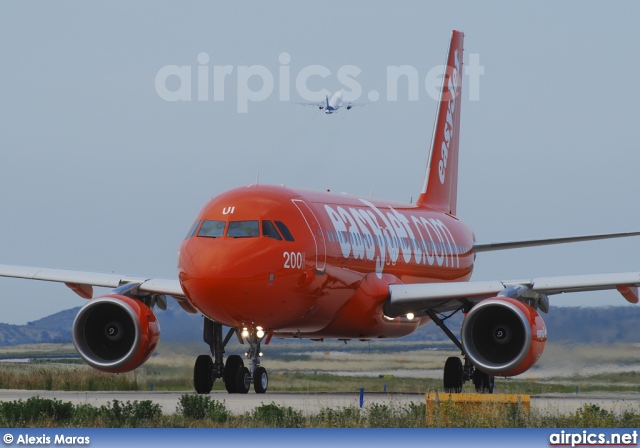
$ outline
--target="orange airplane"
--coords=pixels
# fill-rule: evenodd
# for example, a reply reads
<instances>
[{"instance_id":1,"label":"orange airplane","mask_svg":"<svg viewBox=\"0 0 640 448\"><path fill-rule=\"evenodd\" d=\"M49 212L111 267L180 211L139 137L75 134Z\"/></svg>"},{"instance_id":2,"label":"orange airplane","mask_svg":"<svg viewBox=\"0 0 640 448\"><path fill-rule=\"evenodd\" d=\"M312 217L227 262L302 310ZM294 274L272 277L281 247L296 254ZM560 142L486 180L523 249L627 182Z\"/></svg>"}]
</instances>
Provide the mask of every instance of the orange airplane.
<instances>
[{"instance_id":1,"label":"orange airplane","mask_svg":"<svg viewBox=\"0 0 640 448\"><path fill-rule=\"evenodd\" d=\"M4 265L0 265L0 276L62 282L87 301L73 323L73 340L80 357L93 368L108 372L126 372L141 366L155 350L161 332L152 308L166 309L166 295L176 300L185 311L204 315L204 340L212 353L199 356L194 365L194 386L197 393L209 394L216 379L222 378L229 393L266 392L268 385L268 372L261 364L261 346L275 338L362 340L402 337L433 320L461 350L464 360L450 356L444 365L444 389L459 393L465 381L472 381L478 391L493 391L494 376L513 376L528 370L541 356L548 334L539 311L548 312L548 294L616 288L628 302L637 303L640 273L625 273L539 278L511 281L469 281L477 252L639 235L639 232L477 245L473 231L456 217L456 211L463 46L463 33L453 30L423 188L415 204L395 203L326 192L316 192L277 186L251 185L231 190L213 198L202 208L180 247L177 280ZM247 346L248 367L237 353L225 357L225 348L233 336ZM465 314L459 340L446 326L444 320L459 310ZM93 299L93 286L114 288L110 293ZM223 326L230 328L223 336Z\"/></svg>"}]
</instances>

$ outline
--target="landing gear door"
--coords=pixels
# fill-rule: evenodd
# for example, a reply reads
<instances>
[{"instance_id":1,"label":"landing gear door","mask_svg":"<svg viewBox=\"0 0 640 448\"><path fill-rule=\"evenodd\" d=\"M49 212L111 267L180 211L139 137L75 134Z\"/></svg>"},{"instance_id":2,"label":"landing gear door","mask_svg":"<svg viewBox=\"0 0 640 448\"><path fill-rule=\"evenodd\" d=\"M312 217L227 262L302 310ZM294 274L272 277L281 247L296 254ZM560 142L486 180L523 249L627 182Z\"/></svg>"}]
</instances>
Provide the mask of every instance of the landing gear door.
<instances>
[{"instance_id":1,"label":"landing gear door","mask_svg":"<svg viewBox=\"0 0 640 448\"><path fill-rule=\"evenodd\" d=\"M303 200L297 199L292 199L293 204L295 205L302 215L309 229L314 240L316 250L315 251L316 255L315 266L316 271L323 272L325 271L326 263L326 244L324 234L314 213L308 205Z\"/></svg>"}]
</instances>

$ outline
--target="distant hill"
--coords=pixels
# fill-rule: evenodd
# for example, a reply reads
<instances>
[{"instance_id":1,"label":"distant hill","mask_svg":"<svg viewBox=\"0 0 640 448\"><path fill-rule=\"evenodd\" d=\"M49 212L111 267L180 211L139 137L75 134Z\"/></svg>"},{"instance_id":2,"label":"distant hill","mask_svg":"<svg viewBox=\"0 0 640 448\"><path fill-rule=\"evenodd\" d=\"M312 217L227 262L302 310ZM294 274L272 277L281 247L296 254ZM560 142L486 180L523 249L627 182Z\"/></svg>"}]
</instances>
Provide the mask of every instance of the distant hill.
<instances>
[{"instance_id":1,"label":"distant hill","mask_svg":"<svg viewBox=\"0 0 640 448\"><path fill-rule=\"evenodd\" d=\"M76 315L80 307L62 311L36 321L30 322L25 325L15 325L0 323L0 346L9 346L25 344L44 343L71 342L71 328Z\"/></svg>"},{"instance_id":2,"label":"distant hill","mask_svg":"<svg viewBox=\"0 0 640 448\"><path fill-rule=\"evenodd\" d=\"M543 315L548 331L549 342L570 343L574 344L587 343L633 343L640 342L640 333L637 329L640 322L640 307L607 307L587 308L571 307L563 308L555 307L548 315ZM71 328L80 306L22 325L0 324L0 346L9 346L25 344L42 343L72 342ZM157 310L156 315L160 323L162 340L168 342L202 342L202 316L189 314L183 311L175 301L170 300L166 311ZM401 340L408 341L443 341L448 339L436 325L429 324ZM446 322L455 335L459 334L462 316L458 313Z\"/></svg>"},{"instance_id":3,"label":"distant hill","mask_svg":"<svg viewBox=\"0 0 640 448\"><path fill-rule=\"evenodd\" d=\"M640 324L640 307L619 306L621 307L589 307L579 308L575 307L565 308L551 308L549 315L542 315L547 324L550 342L583 343L602 343L606 344L617 343L635 343L640 342L640 334L637 330Z\"/></svg>"},{"instance_id":4,"label":"distant hill","mask_svg":"<svg viewBox=\"0 0 640 448\"><path fill-rule=\"evenodd\" d=\"M72 336L71 331L74 320L81 307L71 308L29 323L25 325L13 325L0 323L0 346L8 346L37 343L43 343L72 342ZM162 340L174 342L202 341L202 327L203 317L199 315L187 314L174 300L169 300L167 310L156 310L155 314L160 323Z\"/></svg>"}]
</instances>

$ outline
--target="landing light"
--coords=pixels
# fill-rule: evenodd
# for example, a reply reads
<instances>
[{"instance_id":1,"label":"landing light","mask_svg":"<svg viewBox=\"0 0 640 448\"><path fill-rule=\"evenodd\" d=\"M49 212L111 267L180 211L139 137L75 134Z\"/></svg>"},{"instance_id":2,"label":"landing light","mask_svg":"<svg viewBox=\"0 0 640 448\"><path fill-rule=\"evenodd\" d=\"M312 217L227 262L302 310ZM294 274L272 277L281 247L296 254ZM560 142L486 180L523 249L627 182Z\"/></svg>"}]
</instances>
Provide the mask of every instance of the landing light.
<instances>
[{"instance_id":1,"label":"landing light","mask_svg":"<svg viewBox=\"0 0 640 448\"><path fill-rule=\"evenodd\" d=\"M257 333L256 334L258 338L260 338L264 337L265 334L263 330L258 327Z\"/></svg>"},{"instance_id":2,"label":"landing light","mask_svg":"<svg viewBox=\"0 0 640 448\"><path fill-rule=\"evenodd\" d=\"M245 338L249 336L249 332L248 332L247 328L243 328L241 335Z\"/></svg>"},{"instance_id":3,"label":"landing light","mask_svg":"<svg viewBox=\"0 0 640 448\"><path fill-rule=\"evenodd\" d=\"M264 356L263 355L263 353L261 352L257 355L260 357Z\"/></svg>"},{"instance_id":4,"label":"landing light","mask_svg":"<svg viewBox=\"0 0 640 448\"><path fill-rule=\"evenodd\" d=\"M413 320L415 316L413 313L408 313L406 316L407 319L409 320Z\"/></svg>"}]
</instances>

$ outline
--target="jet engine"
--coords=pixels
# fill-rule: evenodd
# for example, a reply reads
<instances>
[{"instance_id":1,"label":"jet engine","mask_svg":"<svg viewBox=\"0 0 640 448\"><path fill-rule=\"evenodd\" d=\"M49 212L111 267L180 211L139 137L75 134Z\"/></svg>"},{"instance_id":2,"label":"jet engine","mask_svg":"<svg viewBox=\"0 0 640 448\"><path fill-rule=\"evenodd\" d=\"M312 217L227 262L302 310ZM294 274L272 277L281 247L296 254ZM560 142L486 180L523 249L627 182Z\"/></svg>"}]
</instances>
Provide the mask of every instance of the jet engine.
<instances>
[{"instance_id":1,"label":"jet engine","mask_svg":"<svg viewBox=\"0 0 640 448\"><path fill-rule=\"evenodd\" d=\"M115 294L98 297L89 301L79 312L75 319L72 332L75 347L82 359L92 367L102 371L113 373L127 372L140 366L150 357L158 343L160 335L159 323L150 308L142 302L125 296Z\"/></svg>"},{"instance_id":2,"label":"jet engine","mask_svg":"<svg viewBox=\"0 0 640 448\"><path fill-rule=\"evenodd\" d=\"M531 368L542 354L547 337L546 327L543 320L536 310L527 304L511 298L494 297L481 302L468 313L464 320L461 331L461 341L466 355L479 370L492 375L509 376L517 375Z\"/></svg>"}]
</instances>

